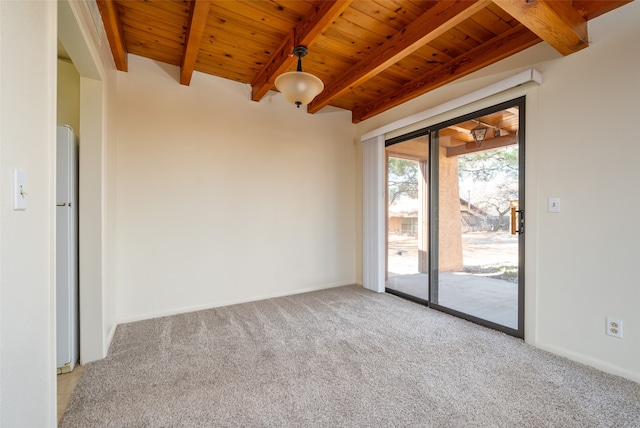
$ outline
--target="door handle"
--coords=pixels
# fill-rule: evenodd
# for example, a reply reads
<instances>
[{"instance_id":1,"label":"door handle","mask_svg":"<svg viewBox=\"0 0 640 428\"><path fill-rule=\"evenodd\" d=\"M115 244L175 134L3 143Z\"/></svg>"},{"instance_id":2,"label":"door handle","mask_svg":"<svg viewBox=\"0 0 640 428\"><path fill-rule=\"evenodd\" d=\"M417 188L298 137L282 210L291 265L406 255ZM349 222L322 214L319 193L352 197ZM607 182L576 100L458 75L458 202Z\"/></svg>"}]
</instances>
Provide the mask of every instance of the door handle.
<instances>
[{"instance_id":1,"label":"door handle","mask_svg":"<svg viewBox=\"0 0 640 428\"><path fill-rule=\"evenodd\" d=\"M519 217L516 231L517 234L523 234L524 232L524 210L515 210L516 214L517 212Z\"/></svg>"}]
</instances>

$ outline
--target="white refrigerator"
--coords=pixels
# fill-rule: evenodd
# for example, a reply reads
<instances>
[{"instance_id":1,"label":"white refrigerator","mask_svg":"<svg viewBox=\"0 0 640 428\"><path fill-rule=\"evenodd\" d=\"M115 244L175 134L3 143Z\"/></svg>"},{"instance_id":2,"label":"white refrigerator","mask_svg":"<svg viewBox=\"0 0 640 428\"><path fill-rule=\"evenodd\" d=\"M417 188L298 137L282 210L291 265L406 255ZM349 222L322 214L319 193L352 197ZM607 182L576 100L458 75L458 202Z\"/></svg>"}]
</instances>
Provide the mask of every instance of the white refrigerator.
<instances>
[{"instance_id":1,"label":"white refrigerator","mask_svg":"<svg viewBox=\"0 0 640 428\"><path fill-rule=\"evenodd\" d=\"M56 282L57 316L57 366L59 372L67 372L73 370L79 358L79 314L78 229L78 141L72 129L66 125L57 127L57 163L56 196Z\"/></svg>"}]
</instances>

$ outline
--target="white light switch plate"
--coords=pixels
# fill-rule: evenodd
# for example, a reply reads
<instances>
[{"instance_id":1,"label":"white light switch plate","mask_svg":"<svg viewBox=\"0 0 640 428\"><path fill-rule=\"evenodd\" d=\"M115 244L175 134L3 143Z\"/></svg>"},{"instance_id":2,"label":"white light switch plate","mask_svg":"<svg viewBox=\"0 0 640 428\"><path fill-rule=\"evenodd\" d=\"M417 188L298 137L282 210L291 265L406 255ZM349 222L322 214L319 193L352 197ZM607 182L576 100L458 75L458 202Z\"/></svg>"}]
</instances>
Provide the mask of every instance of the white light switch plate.
<instances>
[{"instance_id":1,"label":"white light switch plate","mask_svg":"<svg viewBox=\"0 0 640 428\"><path fill-rule=\"evenodd\" d=\"M13 169L14 181L14 210L26 210L27 206L26 179L26 174L23 170Z\"/></svg>"},{"instance_id":2,"label":"white light switch plate","mask_svg":"<svg viewBox=\"0 0 640 428\"><path fill-rule=\"evenodd\" d=\"M548 200L548 212L551 213L559 213L560 211L560 198L556 197L550 197Z\"/></svg>"}]
</instances>

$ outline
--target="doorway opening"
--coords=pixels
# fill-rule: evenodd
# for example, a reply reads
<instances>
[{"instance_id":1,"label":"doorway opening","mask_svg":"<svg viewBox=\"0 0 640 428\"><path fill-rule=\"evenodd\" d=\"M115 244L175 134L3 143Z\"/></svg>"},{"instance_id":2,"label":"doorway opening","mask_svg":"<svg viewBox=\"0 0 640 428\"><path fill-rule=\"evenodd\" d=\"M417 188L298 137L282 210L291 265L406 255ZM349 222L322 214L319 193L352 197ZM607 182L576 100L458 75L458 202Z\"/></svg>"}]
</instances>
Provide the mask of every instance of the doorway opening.
<instances>
[{"instance_id":1,"label":"doorway opening","mask_svg":"<svg viewBox=\"0 0 640 428\"><path fill-rule=\"evenodd\" d=\"M82 141L79 148L79 165L78 180L81 184L78 195L79 283L80 364L104 358L110 341L105 338L115 330L113 312L107 312L105 302L109 300L108 290L104 288L104 256L106 248L104 239L106 226L104 218L105 184L106 175L105 168L108 154L106 150L104 122L106 102L103 81L105 74L92 47L92 42L84 36L91 35L95 21L91 21L91 4L82 2L58 1L58 53L61 58L57 65L65 72L58 75L59 79L73 75L71 87L59 83L58 123L70 125ZM77 379L69 383L70 388L65 388L61 381L63 377L79 377L83 366L77 365L71 373L58 375L58 410L61 415Z\"/></svg>"},{"instance_id":2,"label":"doorway opening","mask_svg":"<svg viewBox=\"0 0 640 428\"><path fill-rule=\"evenodd\" d=\"M522 97L390 140L385 143L386 175L386 291L519 337L524 337L524 99Z\"/></svg>"}]
</instances>

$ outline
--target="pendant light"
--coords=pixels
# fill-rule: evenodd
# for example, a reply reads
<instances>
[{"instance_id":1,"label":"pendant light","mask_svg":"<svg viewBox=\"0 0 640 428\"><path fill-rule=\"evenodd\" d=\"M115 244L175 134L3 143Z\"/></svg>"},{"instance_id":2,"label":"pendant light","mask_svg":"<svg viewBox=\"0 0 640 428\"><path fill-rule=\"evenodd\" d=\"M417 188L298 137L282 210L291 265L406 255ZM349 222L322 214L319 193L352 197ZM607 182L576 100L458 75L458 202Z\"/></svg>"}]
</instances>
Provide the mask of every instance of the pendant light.
<instances>
[{"instance_id":1,"label":"pendant light","mask_svg":"<svg viewBox=\"0 0 640 428\"><path fill-rule=\"evenodd\" d=\"M479 125L475 128L470 131L477 146L482 146L483 143L485 139L486 134L488 130L488 128L483 126L479 122Z\"/></svg>"},{"instance_id":2,"label":"pendant light","mask_svg":"<svg viewBox=\"0 0 640 428\"><path fill-rule=\"evenodd\" d=\"M306 55L308 51L307 47L303 46L297 46L293 51L293 55L298 57L297 71L293 72L287 72L282 74L275 79L275 86L284 96L290 103L295 104L298 108L302 105L307 105L324 89L324 85L321 79L311 74L302 71L301 57Z\"/></svg>"}]
</instances>

